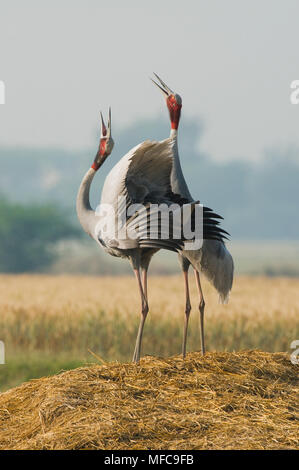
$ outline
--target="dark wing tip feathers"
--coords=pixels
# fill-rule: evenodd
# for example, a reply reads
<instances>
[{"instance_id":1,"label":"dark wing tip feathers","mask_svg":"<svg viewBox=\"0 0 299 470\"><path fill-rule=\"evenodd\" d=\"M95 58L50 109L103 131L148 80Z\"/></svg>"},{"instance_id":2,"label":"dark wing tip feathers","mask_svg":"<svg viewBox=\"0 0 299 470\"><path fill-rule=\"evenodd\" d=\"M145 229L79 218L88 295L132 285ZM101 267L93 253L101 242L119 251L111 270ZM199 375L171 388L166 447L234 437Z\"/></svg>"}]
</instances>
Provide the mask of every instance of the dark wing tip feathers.
<instances>
[{"instance_id":1,"label":"dark wing tip feathers","mask_svg":"<svg viewBox=\"0 0 299 470\"><path fill-rule=\"evenodd\" d=\"M203 239L217 240L221 241L230 239L226 236L231 236L226 230L222 229L219 225L220 224L219 219L223 220L223 217L216 213L211 209L205 206L203 208Z\"/></svg>"}]
</instances>

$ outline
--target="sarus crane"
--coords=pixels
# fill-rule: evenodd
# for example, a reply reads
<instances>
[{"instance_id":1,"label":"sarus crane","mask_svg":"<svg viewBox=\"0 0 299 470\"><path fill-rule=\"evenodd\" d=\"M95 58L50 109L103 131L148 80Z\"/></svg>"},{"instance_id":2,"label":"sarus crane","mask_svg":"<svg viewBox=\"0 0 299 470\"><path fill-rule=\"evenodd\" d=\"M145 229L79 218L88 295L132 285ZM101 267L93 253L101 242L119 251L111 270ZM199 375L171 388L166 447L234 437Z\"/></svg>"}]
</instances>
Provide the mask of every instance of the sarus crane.
<instances>
[{"instance_id":1,"label":"sarus crane","mask_svg":"<svg viewBox=\"0 0 299 470\"><path fill-rule=\"evenodd\" d=\"M148 313L148 302L147 297L140 273L144 266L148 267L151 258L156 251L163 249L178 252L182 250L186 239L172 235L180 228L180 234L186 221L181 213L188 207L191 220L194 215L197 202L187 203L171 191L171 175L174 162L173 151L174 140L170 138L160 142L152 141L146 141L139 144L122 157L109 173L106 178L103 185L100 204L95 212L91 207L89 196L91 184L96 173L101 167L106 159L112 152L114 144L111 133L111 113L110 108L107 129L101 113L101 135L99 147L92 165L83 178L78 191L76 206L78 218L85 232L91 236L104 251L113 256L129 259L136 277L141 303L141 316L133 358L133 362L139 363L144 324ZM203 208L203 232L207 238L221 239L222 234L213 223L217 217L212 210ZM177 205L168 221L161 220L159 213L161 204L167 207ZM165 239L166 230L169 236ZM178 211L180 217L176 217Z\"/></svg>"},{"instance_id":2,"label":"sarus crane","mask_svg":"<svg viewBox=\"0 0 299 470\"><path fill-rule=\"evenodd\" d=\"M219 294L219 299L220 303L228 303L229 293L232 287L234 268L233 258L226 247L224 241L229 234L218 226L219 233L222 233L222 239L208 239L209 237L204 238L202 246L199 250L181 250L178 255L184 278L185 294L185 316L182 353L184 358L186 354L187 332L188 324L191 308L189 289L188 272L190 265L193 265L199 297L201 344L202 353L205 354L204 325L204 315L205 303L199 273L203 273L206 278L211 282ZM173 142L174 161L171 176L171 190L176 194L186 203L190 203L195 200L191 195L183 174L180 162L178 147L178 130L180 119L182 104L182 98L168 87L162 79L156 74L154 74L159 82L152 80L155 85L160 89L164 97L165 97L171 123L170 138ZM212 221L213 224L218 225L218 221Z\"/></svg>"}]
</instances>

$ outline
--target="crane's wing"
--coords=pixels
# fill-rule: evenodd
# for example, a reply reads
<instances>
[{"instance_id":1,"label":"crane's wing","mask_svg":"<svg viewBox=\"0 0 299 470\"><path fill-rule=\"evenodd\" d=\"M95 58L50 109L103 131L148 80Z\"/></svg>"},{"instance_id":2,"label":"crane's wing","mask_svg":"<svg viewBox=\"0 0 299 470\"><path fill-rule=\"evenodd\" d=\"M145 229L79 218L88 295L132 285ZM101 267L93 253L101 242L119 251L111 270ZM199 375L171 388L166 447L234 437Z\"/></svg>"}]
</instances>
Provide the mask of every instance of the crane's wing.
<instances>
[{"instance_id":1,"label":"crane's wing","mask_svg":"<svg viewBox=\"0 0 299 470\"><path fill-rule=\"evenodd\" d=\"M128 199L129 204L150 202L155 203L160 203L167 200L166 194L171 190L170 181L170 177L173 165L173 142L170 138L160 142L154 141L146 141L141 144L135 149L134 153L130 156L128 170L125 177L124 184L124 191Z\"/></svg>"},{"instance_id":2,"label":"crane's wing","mask_svg":"<svg viewBox=\"0 0 299 470\"><path fill-rule=\"evenodd\" d=\"M135 147L118 162L105 180L102 196L101 204L112 204L114 211L114 235L111 231L104 237L102 232L99 236L110 247L121 249L127 249L141 247L163 248L174 251L182 250L184 243L184 239L181 234L182 230L183 219L181 215L183 206L190 206L190 217L193 217L196 202L187 201L171 191L171 174L174 160L173 139L166 139L160 142L148 140ZM204 208L203 213L204 225L203 234L206 238L221 239L226 232L219 228L218 215L213 213L210 209ZM166 221L161 215L161 205L167 206L178 205ZM119 228L115 235L115 227ZM155 208L155 204L160 206Z\"/></svg>"},{"instance_id":3,"label":"crane's wing","mask_svg":"<svg viewBox=\"0 0 299 470\"><path fill-rule=\"evenodd\" d=\"M173 142L169 139L159 142L146 140L132 149L124 156L119 161L112 169L105 180L102 192L101 203L116 204L119 197L124 196L127 198L129 203L143 203L148 195L158 201L170 188L170 174L172 170L173 162Z\"/></svg>"},{"instance_id":4,"label":"crane's wing","mask_svg":"<svg viewBox=\"0 0 299 470\"><path fill-rule=\"evenodd\" d=\"M127 249L139 247L148 246L159 248L164 248L176 251L182 249L183 243L180 239L166 239L166 227L161 224L159 208L153 208L152 204L169 206L173 203L169 197L171 192L170 177L173 164L173 142L170 138L160 142L148 140L135 147L117 163L106 179L102 195L101 204L109 202L113 204L115 221L114 225L121 228L113 238L109 233L107 243L112 247L120 249ZM170 225L174 225L171 220Z\"/></svg>"}]
</instances>

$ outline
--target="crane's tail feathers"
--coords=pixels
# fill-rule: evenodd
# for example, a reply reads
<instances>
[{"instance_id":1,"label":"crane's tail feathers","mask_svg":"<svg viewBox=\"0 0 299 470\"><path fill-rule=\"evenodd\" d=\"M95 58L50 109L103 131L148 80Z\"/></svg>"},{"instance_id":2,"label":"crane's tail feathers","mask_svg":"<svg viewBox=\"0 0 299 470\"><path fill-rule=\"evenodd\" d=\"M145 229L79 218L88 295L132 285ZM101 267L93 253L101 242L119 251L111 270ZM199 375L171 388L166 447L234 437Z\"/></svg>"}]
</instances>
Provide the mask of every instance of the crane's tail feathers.
<instances>
[{"instance_id":1,"label":"crane's tail feathers","mask_svg":"<svg viewBox=\"0 0 299 470\"><path fill-rule=\"evenodd\" d=\"M219 296L219 303L223 304L227 304L229 302L229 298L230 294L229 293L225 295L225 294L220 293Z\"/></svg>"},{"instance_id":2,"label":"crane's tail feathers","mask_svg":"<svg viewBox=\"0 0 299 470\"><path fill-rule=\"evenodd\" d=\"M219 294L219 302L223 304L228 303L230 290L231 290L233 281L234 267L233 258L223 243L218 241L205 240L202 247L201 270L205 276L212 283Z\"/></svg>"},{"instance_id":3,"label":"crane's tail feathers","mask_svg":"<svg viewBox=\"0 0 299 470\"><path fill-rule=\"evenodd\" d=\"M195 268L204 275L215 288L219 295L219 302L225 304L229 301L229 294L231 290L233 282L234 268L233 258L222 241L214 240L204 240L201 250L195 251L185 251L183 253Z\"/></svg>"}]
</instances>

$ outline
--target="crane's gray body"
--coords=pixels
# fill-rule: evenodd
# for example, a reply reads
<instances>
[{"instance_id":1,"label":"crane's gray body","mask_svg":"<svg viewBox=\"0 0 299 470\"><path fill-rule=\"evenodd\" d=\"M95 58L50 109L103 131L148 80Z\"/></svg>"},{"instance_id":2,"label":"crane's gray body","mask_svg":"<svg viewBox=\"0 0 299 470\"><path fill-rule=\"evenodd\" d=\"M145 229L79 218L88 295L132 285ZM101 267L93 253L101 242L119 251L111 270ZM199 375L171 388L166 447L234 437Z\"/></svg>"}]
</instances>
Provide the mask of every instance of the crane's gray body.
<instances>
[{"instance_id":1,"label":"crane's gray body","mask_svg":"<svg viewBox=\"0 0 299 470\"><path fill-rule=\"evenodd\" d=\"M183 245L180 245L178 240L148 240L146 223L144 224L143 233L137 239L127 238L119 238L105 228L108 220L119 215L118 197L123 196L126 203L121 210L126 210L130 204L150 202L159 204L164 203L170 205L174 202L169 198L169 190L192 204L194 200L190 193L184 178L180 163L177 144L177 132L172 130L170 138L160 142L146 141L138 145L128 152L113 168L105 179L101 197L100 210L96 212L91 208L89 200L90 187L95 174L94 169L89 169L81 183L77 198L77 212L79 220L84 230L110 255L130 259L134 263L137 257L139 265L147 269L152 256L161 248L180 252L179 257L183 268L191 263L194 268L205 275L218 291L221 302L226 302L232 286L233 276L233 260L223 241L204 239L202 247L198 250L186 250L180 251ZM145 218L141 214L140 218L134 218L133 227L145 223ZM107 206L113 209L110 213L100 211Z\"/></svg>"},{"instance_id":2,"label":"crane's gray body","mask_svg":"<svg viewBox=\"0 0 299 470\"><path fill-rule=\"evenodd\" d=\"M141 210L140 215L133 218L127 217L127 209L134 204L144 204L149 203L165 204L169 206L173 203L169 195L171 191L171 184L170 180L174 159L173 147L174 143L172 139L166 139L162 142L146 141L138 145L128 152L112 169L105 179L98 211L93 211L90 206L89 199L90 186L95 173L93 169L88 170L80 186L77 198L77 212L79 220L84 230L110 255L133 259L138 255L142 266L148 265L151 257L155 252L162 248L175 251L182 248L183 241L175 239L149 239L147 234L148 228L148 223L145 210ZM127 230L138 228L138 237L133 239L129 237L119 237L115 230L118 226L118 220L123 220ZM156 234L163 230L163 226L158 226L158 220L152 214L151 223L151 231ZM120 205L119 201L121 197L124 203Z\"/></svg>"}]
</instances>

